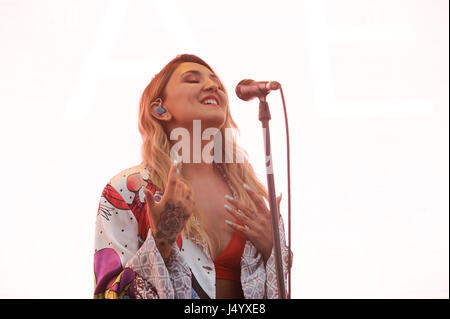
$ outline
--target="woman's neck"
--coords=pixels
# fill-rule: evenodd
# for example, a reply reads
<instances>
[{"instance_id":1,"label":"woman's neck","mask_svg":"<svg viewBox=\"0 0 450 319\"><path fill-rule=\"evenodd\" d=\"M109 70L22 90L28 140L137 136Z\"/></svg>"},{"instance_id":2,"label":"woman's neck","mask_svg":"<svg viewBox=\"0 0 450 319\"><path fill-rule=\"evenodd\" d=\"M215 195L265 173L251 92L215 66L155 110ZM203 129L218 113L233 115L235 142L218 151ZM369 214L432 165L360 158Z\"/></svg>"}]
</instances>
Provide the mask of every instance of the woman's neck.
<instances>
[{"instance_id":1,"label":"woman's neck","mask_svg":"<svg viewBox=\"0 0 450 319\"><path fill-rule=\"evenodd\" d=\"M178 150L178 161L182 162L182 174L186 179L190 179L208 176L217 175L217 170L214 162L208 163L213 159L214 149L212 153L206 154L205 150L211 150L211 145L207 146L214 139L206 140L201 139L201 140L194 142L191 135L187 141L182 141L181 137L177 140L171 140L171 147L173 147L176 143L181 145L181 149Z\"/></svg>"},{"instance_id":2,"label":"woman's neck","mask_svg":"<svg viewBox=\"0 0 450 319\"><path fill-rule=\"evenodd\" d=\"M190 180L194 178L199 178L207 176L215 175L216 173L215 163L208 163L202 162L200 163L182 163L182 176L187 179Z\"/></svg>"}]
</instances>

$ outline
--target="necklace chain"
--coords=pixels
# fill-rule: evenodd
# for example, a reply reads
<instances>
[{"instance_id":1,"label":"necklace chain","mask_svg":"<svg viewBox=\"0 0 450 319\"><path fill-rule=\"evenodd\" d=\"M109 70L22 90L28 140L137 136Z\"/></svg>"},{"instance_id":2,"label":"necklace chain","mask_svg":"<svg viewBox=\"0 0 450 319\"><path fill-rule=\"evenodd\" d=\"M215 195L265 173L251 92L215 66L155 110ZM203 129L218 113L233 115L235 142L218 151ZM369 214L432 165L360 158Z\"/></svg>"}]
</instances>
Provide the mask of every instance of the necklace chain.
<instances>
[{"instance_id":1,"label":"necklace chain","mask_svg":"<svg viewBox=\"0 0 450 319\"><path fill-rule=\"evenodd\" d=\"M215 164L216 166L227 184L232 194L233 198L237 198L237 194L234 188L231 184L231 182L225 172L222 166L216 163Z\"/></svg>"}]
</instances>

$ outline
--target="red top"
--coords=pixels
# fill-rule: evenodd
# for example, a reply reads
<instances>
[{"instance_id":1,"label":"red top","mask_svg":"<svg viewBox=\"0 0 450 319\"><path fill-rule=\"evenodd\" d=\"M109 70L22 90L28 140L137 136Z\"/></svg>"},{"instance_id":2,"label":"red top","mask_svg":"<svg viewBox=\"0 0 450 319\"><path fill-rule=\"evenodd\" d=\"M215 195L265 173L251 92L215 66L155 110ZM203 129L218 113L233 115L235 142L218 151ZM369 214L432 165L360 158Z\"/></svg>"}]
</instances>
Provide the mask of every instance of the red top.
<instances>
[{"instance_id":1,"label":"red top","mask_svg":"<svg viewBox=\"0 0 450 319\"><path fill-rule=\"evenodd\" d=\"M240 282L240 273L241 269L240 265L241 257L243 253L246 241L246 237L236 230L234 230L233 235L228 245L222 253L213 261L215 265L216 279L222 279L231 280L235 281ZM179 236L176 241L179 248L181 248L182 244L181 236Z\"/></svg>"},{"instance_id":2,"label":"red top","mask_svg":"<svg viewBox=\"0 0 450 319\"><path fill-rule=\"evenodd\" d=\"M246 241L246 237L236 230L235 229L233 235L228 245L224 251L214 260L216 275L216 279L225 279L240 282L240 273L241 269L240 265L241 259Z\"/></svg>"}]
</instances>

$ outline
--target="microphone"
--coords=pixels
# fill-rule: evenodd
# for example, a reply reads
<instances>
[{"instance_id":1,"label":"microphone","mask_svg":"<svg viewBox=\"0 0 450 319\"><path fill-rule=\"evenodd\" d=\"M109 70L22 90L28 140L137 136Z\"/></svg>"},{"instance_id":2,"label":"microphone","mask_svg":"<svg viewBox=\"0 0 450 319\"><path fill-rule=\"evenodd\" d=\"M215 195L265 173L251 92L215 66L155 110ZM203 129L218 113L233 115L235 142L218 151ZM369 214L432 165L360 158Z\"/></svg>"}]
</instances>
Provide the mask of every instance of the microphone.
<instances>
[{"instance_id":1,"label":"microphone","mask_svg":"<svg viewBox=\"0 0 450 319\"><path fill-rule=\"evenodd\" d=\"M245 101L248 101L256 97L260 98L261 97L265 97L270 91L280 89L280 84L275 81L262 81L258 82L250 79L245 79L240 81L236 87L236 93L239 98Z\"/></svg>"}]
</instances>

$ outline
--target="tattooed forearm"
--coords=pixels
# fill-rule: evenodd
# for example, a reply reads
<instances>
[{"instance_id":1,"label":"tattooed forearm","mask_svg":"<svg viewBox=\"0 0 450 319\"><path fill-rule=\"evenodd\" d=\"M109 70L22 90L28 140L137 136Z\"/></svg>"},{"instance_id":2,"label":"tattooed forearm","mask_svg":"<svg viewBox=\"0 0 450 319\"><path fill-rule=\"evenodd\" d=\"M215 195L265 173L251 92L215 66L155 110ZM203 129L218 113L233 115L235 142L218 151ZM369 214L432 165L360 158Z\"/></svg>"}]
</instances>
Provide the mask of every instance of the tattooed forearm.
<instances>
[{"instance_id":1,"label":"tattooed forearm","mask_svg":"<svg viewBox=\"0 0 450 319\"><path fill-rule=\"evenodd\" d=\"M162 212L159 220L156 226L155 242L163 257L167 257L170 252L171 248L177 237L183 228L185 224L188 217L185 213L182 207L170 203L166 203Z\"/></svg>"}]
</instances>

